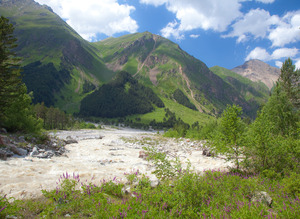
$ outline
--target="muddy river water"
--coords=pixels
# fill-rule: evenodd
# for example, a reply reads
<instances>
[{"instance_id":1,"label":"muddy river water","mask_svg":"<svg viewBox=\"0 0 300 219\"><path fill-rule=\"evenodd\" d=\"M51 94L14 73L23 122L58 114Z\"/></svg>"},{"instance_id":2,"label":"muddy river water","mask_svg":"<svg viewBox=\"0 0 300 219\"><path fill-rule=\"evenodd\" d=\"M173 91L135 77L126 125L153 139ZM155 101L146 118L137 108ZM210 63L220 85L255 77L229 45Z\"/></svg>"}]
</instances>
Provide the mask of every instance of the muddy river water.
<instances>
[{"instance_id":1,"label":"muddy river water","mask_svg":"<svg viewBox=\"0 0 300 219\"><path fill-rule=\"evenodd\" d=\"M196 172L211 169L225 169L229 164L222 159L203 156L201 148L203 145L198 142L193 142L186 139L167 139L160 136L153 132L137 130L125 128L119 129L106 128L99 130L61 131L62 132L51 133L61 139L73 138L79 142L77 143L66 145L68 152L61 156L55 156L50 159L42 159L35 157L12 157L5 161L0 161L0 192L10 197L21 198L30 198L40 196L42 189L55 189L60 176L67 172L71 174L79 174L81 179L98 184L104 179L108 180L116 177L121 181L126 180L124 173L131 173L138 170L140 172L152 177L153 166L146 160L139 157L144 146L151 145L168 152L169 154L179 156L184 166L188 158Z\"/></svg>"}]
</instances>

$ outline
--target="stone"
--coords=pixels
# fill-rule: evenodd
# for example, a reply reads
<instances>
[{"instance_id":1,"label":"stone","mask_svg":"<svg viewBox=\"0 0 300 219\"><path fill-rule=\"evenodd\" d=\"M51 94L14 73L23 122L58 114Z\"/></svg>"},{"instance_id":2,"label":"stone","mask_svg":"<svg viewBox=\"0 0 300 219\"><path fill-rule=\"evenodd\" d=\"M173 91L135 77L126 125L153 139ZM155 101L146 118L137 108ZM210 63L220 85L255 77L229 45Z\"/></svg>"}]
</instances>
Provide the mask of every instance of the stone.
<instances>
[{"instance_id":1,"label":"stone","mask_svg":"<svg viewBox=\"0 0 300 219\"><path fill-rule=\"evenodd\" d=\"M19 139L20 142L26 142L25 139L25 137L24 136L20 136Z\"/></svg>"},{"instance_id":2,"label":"stone","mask_svg":"<svg viewBox=\"0 0 300 219\"><path fill-rule=\"evenodd\" d=\"M0 149L0 160L7 160L7 156L6 151Z\"/></svg>"},{"instance_id":3,"label":"stone","mask_svg":"<svg viewBox=\"0 0 300 219\"><path fill-rule=\"evenodd\" d=\"M258 191L260 192L255 192L252 198L251 197L251 202L258 202L266 204L270 207L271 207L273 201L269 194L268 193L263 191Z\"/></svg>"},{"instance_id":4,"label":"stone","mask_svg":"<svg viewBox=\"0 0 300 219\"><path fill-rule=\"evenodd\" d=\"M122 191L123 194L129 194L131 192L131 188L128 184L127 186L124 186L121 191Z\"/></svg>"},{"instance_id":5,"label":"stone","mask_svg":"<svg viewBox=\"0 0 300 219\"><path fill-rule=\"evenodd\" d=\"M206 148L204 148L202 154L203 155L207 156L208 157L214 156L214 154L210 149Z\"/></svg>"},{"instance_id":6,"label":"stone","mask_svg":"<svg viewBox=\"0 0 300 219\"><path fill-rule=\"evenodd\" d=\"M71 144L78 143L78 141L74 139L69 139L65 140L66 145L67 144ZM68 137L69 137L69 136L68 135Z\"/></svg>"},{"instance_id":7,"label":"stone","mask_svg":"<svg viewBox=\"0 0 300 219\"><path fill-rule=\"evenodd\" d=\"M16 147L16 146L11 144L10 146L9 144L9 149L15 154L21 156L26 156L28 152L27 151L27 150L20 148Z\"/></svg>"},{"instance_id":8,"label":"stone","mask_svg":"<svg viewBox=\"0 0 300 219\"><path fill-rule=\"evenodd\" d=\"M139 158L145 159L149 156L148 155L145 151L139 151Z\"/></svg>"},{"instance_id":9,"label":"stone","mask_svg":"<svg viewBox=\"0 0 300 219\"><path fill-rule=\"evenodd\" d=\"M37 156L39 153L37 147L34 147L31 153L30 154L31 157Z\"/></svg>"},{"instance_id":10,"label":"stone","mask_svg":"<svg viewBox=\"0 0 300 219\"><path fill-rule=\"evenodd\" d=\"M0 145L2 145L6 146L10 144L10 140L7 136L3 135L0 135Z\"/></svg>"},{"instance_id":11,"label":"stone","mask_svg":"<svg viewBox=\"0 0 300 219\"><path fill-rule=\"evenodd\" d=\"M157 187L160 183L161 182L157 179L150 179L150 186L153 188Z\"/></svg>"},{"instance_id":12,"label":"stone","mask_svg":"<svg viewBox=\"0 0 300 219\"><path fill-rule=\"evenodd\" d=\"M0 130L0 134L1 133L7 134L7 130L5 128L1 128Z\"/></svg>"}]
</instances>

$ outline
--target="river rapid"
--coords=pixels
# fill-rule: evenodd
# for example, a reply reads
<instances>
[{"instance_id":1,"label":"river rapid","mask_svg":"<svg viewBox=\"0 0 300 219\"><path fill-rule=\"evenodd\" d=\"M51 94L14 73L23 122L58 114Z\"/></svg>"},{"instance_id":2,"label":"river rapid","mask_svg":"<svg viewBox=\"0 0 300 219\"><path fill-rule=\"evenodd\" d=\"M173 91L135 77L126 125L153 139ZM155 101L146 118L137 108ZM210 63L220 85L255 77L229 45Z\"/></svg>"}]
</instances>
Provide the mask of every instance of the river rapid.
<instances>
[{"instance_id":1,"label":"river rapid","mask_svg":"<svg viewBox=\"0 0 300 219\"><path fill-rule=\"evenodd\" d=\"M66 145L67 152L61 156L57 156L47 159L43 159L28 156L24 157L15 156L4 161L0 161L0 193L19 199L28 198L35 198L42 195L41 190L44 189L48 190L55 189L59 179L64 173L75 174L79 174L81 181L91 182L95 184L100 184L103 179L108 180L116 178L121 181L126 181L125 173L132 173L138 171L150 177L155 177L150 173L154 170L152 164L140 157L142 151L144 146L153 146L159 148L160 151L164 151L173 156L179 156L184 167L189 159L195 171L202 171L212 169L216 169L225 170L231 163L226 163L224 159L208 157L202 155L203 144L200 142L192 141L185 139L171 139L165 138L153 132L124 128L119 129L107 128L99 130L61 131L54 133L49 133L61 139L65 139L69 138L76 139L78 143Z\"/></svg>"}]
</instances>

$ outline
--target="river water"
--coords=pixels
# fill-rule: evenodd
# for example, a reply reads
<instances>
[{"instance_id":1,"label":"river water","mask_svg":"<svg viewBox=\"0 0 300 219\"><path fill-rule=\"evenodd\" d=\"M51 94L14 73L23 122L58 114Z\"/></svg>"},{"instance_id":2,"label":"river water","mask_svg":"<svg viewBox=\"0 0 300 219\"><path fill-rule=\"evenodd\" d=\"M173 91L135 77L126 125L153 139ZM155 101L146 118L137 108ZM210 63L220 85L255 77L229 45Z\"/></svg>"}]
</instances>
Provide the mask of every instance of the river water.
<instances>
[{"instance_id":1,"label":"river water","mask_svg":"<svg viewBox=\"0 0 300 219\"><path fill-rule=\"evenodd\" d=\"M185 139L179 140L169 139L171 140L164 139L153 132L130 129L125 128L119 129L108 129L94 130L66 131L51 133L61 139L67 139L68 136L78 141L78 143L66 145L68 151L65 155L58 157L55 156L50 159L41 159L34 157L12 157L5 161L0 161L0 192L10 197L20 198L34 198L40 196L42 189L50 190L56 188L58 180L64 173L75 174L79 174L81 180L98 184L104 179L107 180L117 177L121 182L126 180L124 173L132 173L138 171L152 177L153 166L147 161L139 157L140 152L145 145L145 141L138 141L145 139L155 139L161 148L165 148L170 152L179 156L184 165L189 158L193 168L197 171L201 171L211 169L224 169L231 164L226 163L223 159L217 158L206 157L202 155L202 150L198 149L199 144L193 143ZM128 141L125 139L136 139L133 141Z\"/></svg>"}]
</instances>

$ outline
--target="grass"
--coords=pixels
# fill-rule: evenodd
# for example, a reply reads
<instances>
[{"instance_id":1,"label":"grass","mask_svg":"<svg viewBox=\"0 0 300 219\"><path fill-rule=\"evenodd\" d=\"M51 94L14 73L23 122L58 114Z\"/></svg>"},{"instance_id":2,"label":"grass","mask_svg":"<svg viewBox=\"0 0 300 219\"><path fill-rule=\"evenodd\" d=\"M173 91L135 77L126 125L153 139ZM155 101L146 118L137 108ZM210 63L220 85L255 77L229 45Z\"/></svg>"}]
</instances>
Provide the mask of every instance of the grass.
<instances>
[{"instance_id":1,"label":"grass","mask_svg":"<svg viewBox=\"0 0 300 219\"><path fill-rule=\"evenodd\" d=\"M70 175L67 173L60 178L60 182L55 190L43 191L44 196L37 199L25 200L16 200L9 203L6 197L0 199L0 217L11 216L29 218L39 217L44 218L58 218L62 217L81 218L86 218L90 217L95 218L298 218L300 211L300 198L287 189L284 183L286 179L280 180L271 180L260 175L248 175L235 173L216 171L207 171L202 175L186 171L181 172L177 177L171 180L164 180L155 188L151 188L149 178L137 172L127 176L130 187L130 193L125 193L122 189L125 185L121 183L116 179L109 181L100 180L99 186L85 182L81 182L78 175ZM257 201L256 194L263 191L265 192L273 199L271 204L264 201Z\"/></svg>"}]
</instances>

